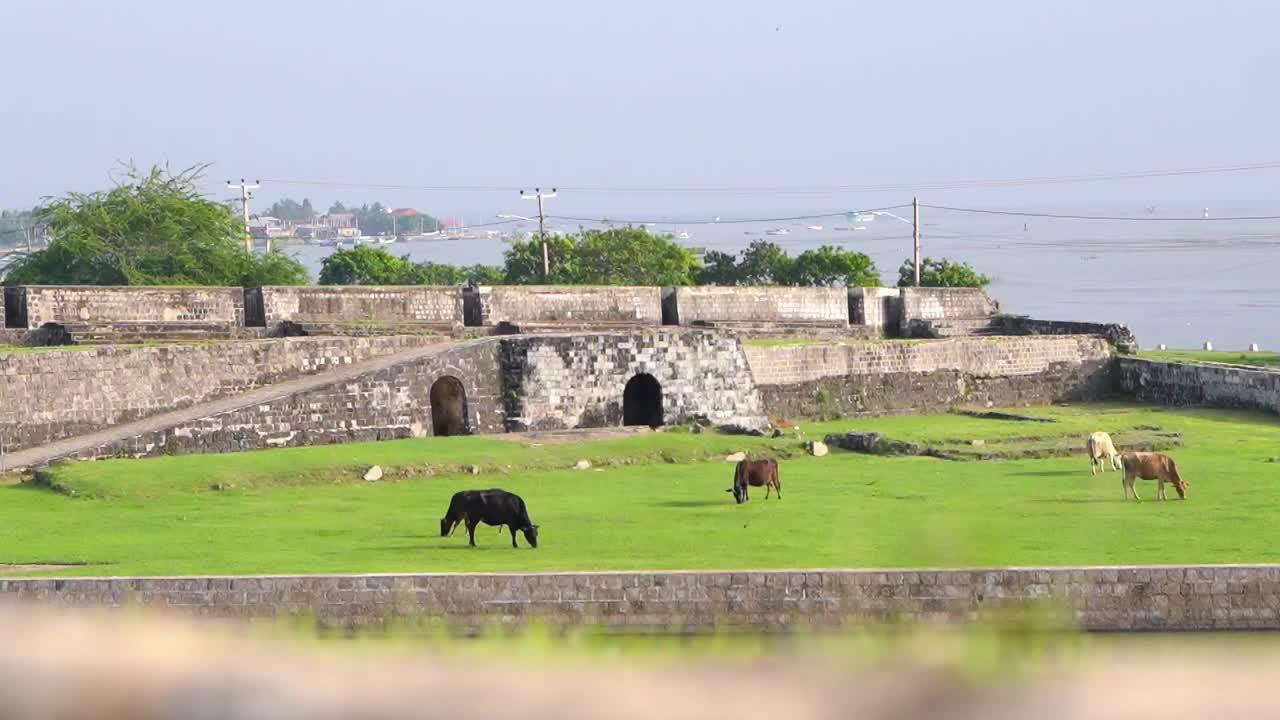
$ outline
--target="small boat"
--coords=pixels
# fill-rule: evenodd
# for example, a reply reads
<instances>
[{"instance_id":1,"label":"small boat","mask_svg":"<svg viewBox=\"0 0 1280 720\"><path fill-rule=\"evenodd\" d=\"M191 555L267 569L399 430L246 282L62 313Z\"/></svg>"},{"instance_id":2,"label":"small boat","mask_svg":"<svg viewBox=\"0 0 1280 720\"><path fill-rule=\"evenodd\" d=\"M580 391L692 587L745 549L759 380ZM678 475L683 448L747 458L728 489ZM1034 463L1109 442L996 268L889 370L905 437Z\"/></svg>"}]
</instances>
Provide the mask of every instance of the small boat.
<instances>
[{"instance_id":1,"label":"small boat","mask_svg":"<svg viewBox=\"0 0 1280 720\"><path fill-rule=\"evenodd\" d=\"M875 218L874 214L865 213L856 214L855 222L862 223L868 223L873 222Z\"/></svg>"},{"instance_id":2,"label":"small boat","mask_svg":"<svg viewBox=\"0 0 1280 720\"><path fill-rule=\"evenodd\" d=\"M675 234L674 237L679 240L690 240L690 234L686 231L682 231Z\"/></svg>"},{"instance_id":3,"label":"small boat","mask_svg":"<svg viewBox=\"0 0 1280 720\"><path fill-rule=\"evenodd\" d=\"M765 234L771 236L777 236L786 235L790 234L790 230L783 228L779 228L775 229L766 230Z\"/></svg>"},{"instance_id":4,"label":"small boat","mask_svg":"<svg viewBox=\"0 0 1280 720\"><path fill-rule=\"evenodd\" d=\"M867 227L863 226L856 226L852 229L855 231L865 231Z\"/></svg>"},{"instance_id":5,"label":"small boat","mask_svg":"<svg viewBox=\"0 0 1280 720\"><path fill-rule=\"evenodd\" d=\"M813 231L821 231L825 228L821 225L806 225L807 229Z\"/></svg>"}]
</instances>

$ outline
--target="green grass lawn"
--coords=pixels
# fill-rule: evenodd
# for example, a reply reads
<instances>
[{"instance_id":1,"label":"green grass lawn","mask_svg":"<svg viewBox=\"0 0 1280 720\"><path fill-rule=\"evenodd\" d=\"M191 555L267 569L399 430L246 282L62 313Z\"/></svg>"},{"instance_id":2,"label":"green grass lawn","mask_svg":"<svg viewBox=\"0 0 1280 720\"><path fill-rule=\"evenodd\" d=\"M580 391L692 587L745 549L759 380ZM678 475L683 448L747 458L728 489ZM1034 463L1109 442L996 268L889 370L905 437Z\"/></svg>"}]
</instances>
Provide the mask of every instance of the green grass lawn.
<instances>
[{"instance_id":1,"label":"green grass lawn","mask_svg":"<svg viewBox=\"0 0 1280 720\"><path fill-rule=\"evenodd\" d=\"M862 456L835 450L824 459L804 456L794 435L776 439L670 432L536 446L499 436L427 439L243 453L67 464L54 469L54 480L75 496L29 485L0 485L0 563L98 563L56 571L76 575L579 570L1160 563L1280 562L1280 463L1266 462L1280 453L1280 422L1272 417L1216 411L1176 411L1119 404L1020 409L1060 421L1042 424L954 416L864 418L800 425L806 438L849 429L879 430L891 437L913 441L1008 438L1055 433L1076 434L1149 425L1183 433L1184 447L1171 451L1191 485L1189 501L1154 502L1155 482L1138 483L1145 502L1123 502L1119 472L1090 476L1086 457L978 462ZM463 533L440 539L438 521L455 490L495 486L522 494L541 533L539 549L511 550L509 537L486 525L477 530L478 548L469 548ZM753 491L751 502L738 507L727 492L733 470L722 455L740 449L780 454L784 501ZM358 477L373 462L387 467L389 479L369 484ZM605 466L583 471L570 469L580 457ZM465 463L480 467L478 477L458 471Z\"/></svg>"},{"instance_id":2,"label":"green grass lawn","mask_svg":"<svg viewBox=\"0 0 1280 720\"><path fill-rule=\"evenodd\" d=\"M1176 350L1153 350L1140 352L1139 357L1155 360L1183 362L1207 362L1249 365L1271 368L1280 368L1280 355L1274 352L1264 351L1254 352L1226 351Z\"/></svg>"}]
</instances>

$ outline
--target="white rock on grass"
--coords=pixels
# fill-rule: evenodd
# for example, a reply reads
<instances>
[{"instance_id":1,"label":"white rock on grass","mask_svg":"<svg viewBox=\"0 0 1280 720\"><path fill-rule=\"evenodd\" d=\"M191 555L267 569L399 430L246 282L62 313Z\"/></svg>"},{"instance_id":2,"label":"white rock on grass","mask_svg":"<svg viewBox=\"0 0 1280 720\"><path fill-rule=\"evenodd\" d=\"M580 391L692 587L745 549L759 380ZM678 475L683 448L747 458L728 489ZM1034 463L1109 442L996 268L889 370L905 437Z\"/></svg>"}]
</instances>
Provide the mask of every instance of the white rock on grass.
<instances>
[{"instance_id":1,"label":"white rock on grass","mask_svg":"<svg viewBox=\"0 0 1280 720\"><path fill-rule=\"evenodd\" d=\"M588 460L584 459L580 459L575 465L575 469L580 470L586 470L591 468L591 464Z\"/></svg>"},{"instance_id":2,"label":"white rock on grass","mask_svg":"<svg viewBox=\"0 0 1280 720\"><path fill-rule=\"evenodd\" d=\"M370 482L377 481L383 478L384 474L382 467L378 465L371 466L363 476L363 479Z\"/></svg>"},{"instance_id":3,"label":"white rock on grass","mask_svg":"<svg viewBox=\"0 0 1280 720\"><path fill-rule=\"evenodd\" d=\"M738 462L742 461L746 459L746 453L742 451L725 456L725 461L730 462Z\"/></svg>"},{"instance_id":4,"label":"white rock on grass","mask_svg":"<svg viewBox=\"0 0 1280 720\"><path fill-rule=\"evenodd\" d=\"M812 441L810 449L810 453L815 457L822 457L827 455L829 451L827 445L821 441Z\"/></svg>"}]
</instances>

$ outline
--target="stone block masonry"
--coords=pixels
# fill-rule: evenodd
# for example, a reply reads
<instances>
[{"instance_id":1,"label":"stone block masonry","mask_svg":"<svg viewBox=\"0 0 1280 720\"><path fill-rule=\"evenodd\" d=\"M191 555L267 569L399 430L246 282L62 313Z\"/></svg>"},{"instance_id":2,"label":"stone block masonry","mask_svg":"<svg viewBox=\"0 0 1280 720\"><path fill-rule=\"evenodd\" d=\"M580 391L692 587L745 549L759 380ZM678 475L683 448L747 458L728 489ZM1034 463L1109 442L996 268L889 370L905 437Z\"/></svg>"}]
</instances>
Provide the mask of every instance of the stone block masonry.
<instances>
[{"instance_id":1,"label":"stone block masonry","mask_svg":"<svg viewBox=\"0 0 1280 720\"><path fill-rule=\"evenodd\" d=\"M274 328L286 320L304 325L378 324L399 325L418 325L446 329L463 324L463 300L461 287L409 286L377 287L373 286L321 287L313 286L267 286L260 289L265 327Z\"/></svg>"},{"instance_id":2,"label":"stone block masonry","mask_svg":"<svg viewBox=\"0 0 1280 720\"><path fill-rule=\"evenodd\" d=\"M1116 389L1111 346L1103 338L1075 336L969 337L930 341L907 341L829 345L748 346L744 349L767 412L771 417L792 419L840 414L918 412L936 411L959 405L992 403L1002 405L1040 403L1063 399L1098 399L1111 396Z\"/></svg>"},{"instance_id":3,"label":"stone block masonry","mask_svg":"<svg viewBox=\"0 0 1280 720\"><path fill-rule=\"evenodd\" d=\"M1117 631L1280 630L1280 565L1234 566L1160 566L945 569L740 571L683 571L305 576L228 576L165 578L0 578L0 598L46 604L119 607L137 605L201 615L238 618L307 615L328 626L381 627L396 619L413 618L463 629L495 623L516 627L536 618L556 626L599 625L623 631L692 632L719 629L766 632L813 628L831 629L895 621L961 625L1032 605L1045 605L1064 627Z\"/></svg>"},{"instance_id":4,"label":"stone block masonry","mask_svg":"<svg viewBox=\"0 0 1280 720\"><path fill-rule=\"evenodd\" d=\"M627 387L638 375L649 375L659 385L658 411L666 424L703 416L714 422L759 426L765 423L760 400L750 380L750 368L738 340L720 333L669 329L623 334L555 335L513 337L502 341L503 390L510 430L536 430L620 426L625 419Z\"/></svg>"},{"instance_id":5,"label":"stone block masonry","mask_svg":"<svg viewBox=\"0 0 1280 720\"><path fill-rule=\"evenodd\" d=\"M432 342L429 338L410 336L360 338L324 337L169 346L114 346L21 353L0 353L0 438L9 452L99 430L110 426L232 395L258 387L426 345Z\"/></svg>"},{"instance_id":6,"label":"stone block masonry","mask_svg":"<svg viewBox=\"0 0 1280 720\"><path fill-rule=\"evenodd\" d=\"M849 294L845 288L740 287L732 286L709 286L705 287L678 287L673 291L679 325L688 326L705 323L720 326L731 326L736 323L752 325L770 324L785 325L809 325L835 327L847 327L849 323Z\"/></svg>"},{"instance_id":7,"label":"stone block masonry","mask_svg":"<svg viewBox=\"0 0 1280 720\"><path fill-rule=\"evenodd\" d=\"M69 328L110 326L114 324L199 326L212 331L233 332L244 325L244 292L241 288L197 287L108 287L86 286L27 286L20 289L24 297L25 327L33 329L48 323L58 323Z\"/></svg>"},{"instance_id":8,"label":"stone block masonry","mask_svg":"<svg viewBox=\"0 0 1280 720\"><path fill-rule=\"evenodd\" d=\"M472 297L476 307L474 324L488 327L508 322L524 330L544 326L600 327L613 325L640 326L662 325L662 289L658 287L637 286L485 286L476 289Z\"/></svg>"},{"instance_id":9,"label":"stone block masonry","mask_svg":"<svg viewBox=\"0 0 1280 720\"><path fill-rule=\"evenodd\" d=\"M1259 411L1280 415L1280 371L1236 366L1151 361L1133 357L1122 357L1119 362L1119 380L1122 390L1140 401L1173 406L1202 406Z\"/></svg>"},{"instance_id":10,"label":"stone block masonry","mask_svg":"<svg viewBox=\"0 0 1280 720\"><path fill-rule=\"evenodd\" d=\"M484 433L502 432L503 418L497 371L497 340L482 339L468 342L425 348L376 363L381 366L319 385L277 395L227 410L82 450L79 458L133 457L171 453L210 453L409 438L441 433L435 422L454 423L447 410L435 413L433 388L446 377L463 389L458 418L461 432Z\"/></svg>"}]
</instances>

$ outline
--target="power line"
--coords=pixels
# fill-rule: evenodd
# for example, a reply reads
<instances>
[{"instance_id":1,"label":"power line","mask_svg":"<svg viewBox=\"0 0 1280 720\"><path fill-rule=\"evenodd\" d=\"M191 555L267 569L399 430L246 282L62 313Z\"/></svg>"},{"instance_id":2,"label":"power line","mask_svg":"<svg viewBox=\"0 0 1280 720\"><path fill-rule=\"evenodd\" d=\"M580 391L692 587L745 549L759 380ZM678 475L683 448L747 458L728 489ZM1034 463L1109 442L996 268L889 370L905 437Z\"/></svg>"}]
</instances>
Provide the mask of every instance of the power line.
<instances>
[{"instance_id":1,"label":"power line","mask_svg":"<svg viewBox=\"0 0 1280 720\"><path fill-rule=\"evenodd\" d=\"M643 220L631 219L596 218L547 215L549 219L573 222L588 222L602 224L643 225L658 224L681 225L724 225L781 222L842 217L852 214L865 214L912 207L909 203L893 206L812 214L777 217L737 219L696 219L692 220L654 219Z\"/></svg>"},{"instance_id":2,"label":"power line","mask_svg":"<svg viewBox=\"0 0 1280 720\"><path fill-rule=\"evenodd\" d=\"M829 194L887 192L908 192L1015 187L1019 186L1088 183L1138 179L1262 171L1280 169L1280 160L1254 163L1068 175L1026 176L1022 177L863 184L830 184L751 186L665 186L622 186L598 185L560 186L562 190L580 193L702 193L741 194ZM469 185L373 183L295 179L267 179L266 182L284 185L443 192L508 192L520 190L518 185Z\"/></svg>"},{"instance_id":3,"label":"power line","mask_svg":"<svg viewBox=\"0 0 1280 720\"><path fill-rule=\"evenodd\" d=\"M1058 219L1117 221L1170 222L1242 221L1259 221L1280 220L1280 215L1206 217L1126 216L1116 216L1044 213L993 209L986 209L933 205L926 205L921 207L937 210L977 214Z\"/></svg>"}]
</instances>

